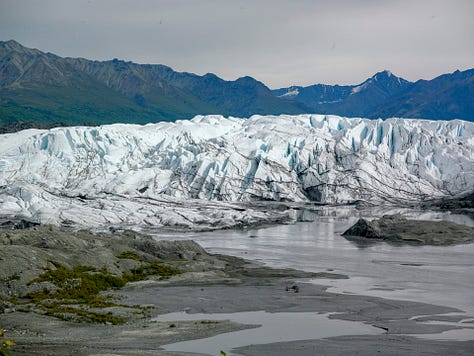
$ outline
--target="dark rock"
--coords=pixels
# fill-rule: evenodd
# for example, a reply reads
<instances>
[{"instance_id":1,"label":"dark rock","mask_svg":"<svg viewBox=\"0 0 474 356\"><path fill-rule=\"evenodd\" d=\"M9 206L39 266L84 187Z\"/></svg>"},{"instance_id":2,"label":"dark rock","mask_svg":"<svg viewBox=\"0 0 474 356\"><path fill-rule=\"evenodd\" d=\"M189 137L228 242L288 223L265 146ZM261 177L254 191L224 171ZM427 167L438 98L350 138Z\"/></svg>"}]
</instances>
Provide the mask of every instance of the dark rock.
<instances>
[{"instance_id":1,"label":"dark rock","mask_svg":"<svg viewBox=\"0 0 474 356\"><path fill-rule=\"evenodd\" d=\"M143 193L147 191L149 187L147 186L143 187L139 189L138 188L139 193Z\"/></svg>"},{"instance_id":2,"label":"dark rock","mask_svg":"<svg viewBox=\"0 0 474 356\"><path fill-rule=\"evenodd\" d=\"M294 285L290 287L288 286L287 285L285 289L287 292L291 292L298 293L299 291L299 286L295 285Z\"/></svg>"},{"instance_id":3,"label":"dark rock","mask_svg":"<svg viewBox=\"0 0 474 356\"><path fill-rule=\"evenodd\" d=\"M450 197L439 199L434 200L426 201L421 206L426 209L430 209L445 211L449 211L454 213L467 215L474 219L474 191L469 193L461 196L454 197Z\"/></svg>"},{"instance_id":4,"label":"dark rock","mask_svg":"<svg viewBox=\"0 0 474 356\"><path fill-rule=\"evenodd\" d=\"M15 305L7 301L0 301L0 314L13 312L16 310Z\"/></svg>"},{"instance_id":5,"label":"dark rock","mask_svg":"<svg viewBox=\"0 0 474 356\"><path fill-rule=\"evenodd\" d=\"M400 215L383 216L380 220L369 221L364 219L360 219L350 228L341 235L347 237L360 237L372 240L383 240L396 243L406 243L426 245L445 245L467 243L474 241L474 227L465 226L446 221L433 221L409 220Z\"/></svg>"},{"instance_id":6,"label":"dark rock","mask_svg":"<svg viewBox=\"0 0 474 356\"><path fill-rule=\"evenodd\" d=\"M368 238L381 238L380 232L377 226L373 223L367 220L361 218L356 222L357 223L342 234L345 236L347 235L352 236L360 236Z\"/></svg>"},{"instance_id":7,"label":"dark rock","mask_svg":"<svg viewBox=\"0 0 474 356\"><path fill-rule=\"evenodd\" d=\"M12 230L28 229L36 226L40 225L39 223L22 219L18 221L16 221L8 220L1 223L0 225L0 229L5 230L9 229Z\"/></svg>"}]
</instances>

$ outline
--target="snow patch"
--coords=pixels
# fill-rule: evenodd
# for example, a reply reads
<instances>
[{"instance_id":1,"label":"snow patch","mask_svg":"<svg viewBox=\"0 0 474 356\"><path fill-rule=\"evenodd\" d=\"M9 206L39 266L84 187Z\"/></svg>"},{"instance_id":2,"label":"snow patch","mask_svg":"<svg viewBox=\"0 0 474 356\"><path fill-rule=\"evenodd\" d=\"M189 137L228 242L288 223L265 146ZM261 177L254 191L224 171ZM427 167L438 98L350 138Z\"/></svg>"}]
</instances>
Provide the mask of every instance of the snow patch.
<instances>
[{"instance_id":1,"label":"snow patch","mask_svg":"<svg viewBox=\"0 0 474 356\"><path fill-rule=\"evenodd\" d=\"M279 96L281 98L287 98L294 97L300 94L298 88L292 88L294 89L289 89L286 93Z\"/></svg>"},{"instance_id":2,"label":"snow patch","mask_svg":"<svg viewBox=\"0 0 474 356\"><path fill-rule=\"evenodd\" d=\"M351 95L354 94L358 93L363 90L367 87L368 83L367 83L354 87L351 91Z\"/></svg>"}]
</instances>

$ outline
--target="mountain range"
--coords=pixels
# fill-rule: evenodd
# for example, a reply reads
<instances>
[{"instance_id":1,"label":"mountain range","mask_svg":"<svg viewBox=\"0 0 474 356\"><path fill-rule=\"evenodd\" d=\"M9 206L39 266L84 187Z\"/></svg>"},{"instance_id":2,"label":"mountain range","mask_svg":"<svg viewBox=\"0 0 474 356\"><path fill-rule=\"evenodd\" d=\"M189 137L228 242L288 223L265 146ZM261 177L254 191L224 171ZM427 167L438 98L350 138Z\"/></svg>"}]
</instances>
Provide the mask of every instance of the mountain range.
<instances>
[{"instance_id":1,"label":"mountain range","mask_svg":"<svg viewBox=\"0 0 474 356\"><path fill-rule=\"evenodd\" d=\"M141 124L160 121L172 121L191 118L199 114L221 114L227 116L249 117L254 114L277 114L326 113L373 118L399 116L435 119L474 119L474 69L443 75L429 81L422 80L411 83L386 71L378 73L360 85L346 86L315 85L307 87L294 87L272 90L254 78L246 76L233 81L226 81L211 73L201 76L192 73L178 72L164 65L138 64L115 59L107 61L96 61L79 58L65 58L35 49L26 48L14 40L0 42L0 132L16 131L23 128L80 125L96 125L120 122Z\"/></svg>"},{"instance_id":2,"label":"mountain range","mask_svg":"<svg viewBox=\"0 0 474 356\"><path fill-rule=\"evenodd\" d=\"M378 118L403 117L447 120L456 118L470 121L474 121L474 69L442 75L431 80L419 80L415 82L410 82L393 74L389 71L382 71L360 84L351 86L328 85L320 84L305 87L295 86L274 90L273 94L281 98L289 99L307 106L314 112L325 114L334 114L353 117Z\"/></svg>"}]
</instances>

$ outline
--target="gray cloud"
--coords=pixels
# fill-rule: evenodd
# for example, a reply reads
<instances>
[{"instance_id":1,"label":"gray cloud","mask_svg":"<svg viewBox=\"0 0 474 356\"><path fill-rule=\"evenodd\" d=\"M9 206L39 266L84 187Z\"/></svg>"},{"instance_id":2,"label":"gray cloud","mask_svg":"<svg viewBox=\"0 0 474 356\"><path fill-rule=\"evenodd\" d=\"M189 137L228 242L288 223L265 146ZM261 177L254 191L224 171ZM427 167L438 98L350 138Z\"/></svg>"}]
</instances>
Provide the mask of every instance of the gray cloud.
<instances>
[{"instance_id":1,"label":"gray cloud","mask_svg":"<svg viewBox=\"0 0 474 356\"><path fill-rule=\"evenodd\" d=\"M146 0L136 1L114 0L42 0L0 0L0 35L3 40L14 39L27 46L55 53L59 55L103 60L116 57L141 63L164 63L177 70L203 74L211 71L226 79L233 79L245 75L251 75L272 87L321 83L356 84L380 69L388 69L407 79L431 78L446 72L474 67L474 22L472 18L474 4L473 0L340 0L336 1L308 0L245 0L237 1L215 0Z\"/></svg>"}]
</instances>

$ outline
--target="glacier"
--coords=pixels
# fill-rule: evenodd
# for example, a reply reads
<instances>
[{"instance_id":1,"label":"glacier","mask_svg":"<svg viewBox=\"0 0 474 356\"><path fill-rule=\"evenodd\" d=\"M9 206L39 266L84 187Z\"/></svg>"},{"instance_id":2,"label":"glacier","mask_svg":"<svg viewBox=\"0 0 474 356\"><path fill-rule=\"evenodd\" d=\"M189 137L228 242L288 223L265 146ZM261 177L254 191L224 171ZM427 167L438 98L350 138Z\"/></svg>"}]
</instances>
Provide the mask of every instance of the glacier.
<instances>
[{"instance_id":1,"label":"glacier","mask_svg":"<svg viewBox=\"0 0 474 356\"><path fill-rule=\"evenodd\" d=\"M211 228L228 227L267 222L281 222L291 220L289 213L275 205L270 210L254 204L261 201L336 204L364 201L373 204L415 204L426 200L461 194L474 191L474 123L459 120L436 121L396 118L385 120L374 120L327 115L265 116L255 115L247 119L209 115L188 120L142 125L115 124L97 127L70 127L41 130L32 129L0 136L0 215L4 217L19 217L44 223L77 225L86 227L143 225L154 227Z\"/></svg>"}]
</instances>

